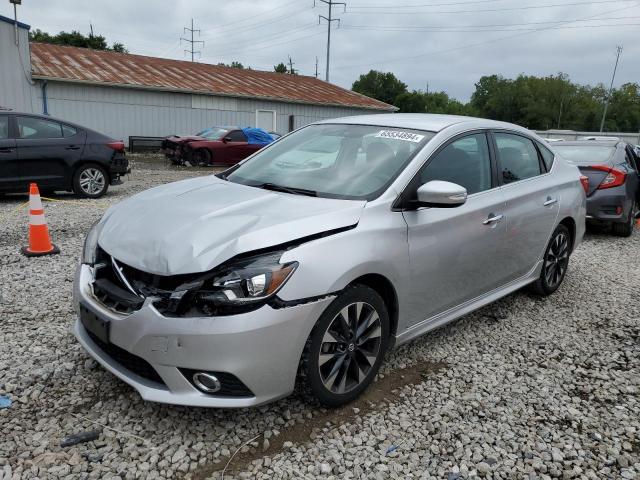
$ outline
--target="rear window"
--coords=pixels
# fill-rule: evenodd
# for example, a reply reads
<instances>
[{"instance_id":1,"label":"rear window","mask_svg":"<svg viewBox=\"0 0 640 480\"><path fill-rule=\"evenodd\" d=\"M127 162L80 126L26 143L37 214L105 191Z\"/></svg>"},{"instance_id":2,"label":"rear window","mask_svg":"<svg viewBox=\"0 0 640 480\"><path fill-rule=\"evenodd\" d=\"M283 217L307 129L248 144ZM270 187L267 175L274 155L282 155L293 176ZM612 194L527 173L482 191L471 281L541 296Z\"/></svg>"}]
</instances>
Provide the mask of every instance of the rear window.
<instances>
[{"instance_id":1,"label":"rear window","mask_svg":"<svg viewBox=\"0 0 640 480\"><path fill-rule=\"evenodd\" d=\"M563 157L573 163L579 165L592 165L600 163L607 163L613 155L616 149L614 146L582 145L554 145L555 150Z\"/></svg>"},{"instance_id":2,"label":"rear window","mask_svg":"<svg viewBox=\"0 0 640 480\"><path fill-rule=\"evenodd\" d=\"M8 120L8 116L4 115L5 116L0 116L0 139L7 139L8 137L8 127L9 125Z\"/></svg>"}]
</instances>

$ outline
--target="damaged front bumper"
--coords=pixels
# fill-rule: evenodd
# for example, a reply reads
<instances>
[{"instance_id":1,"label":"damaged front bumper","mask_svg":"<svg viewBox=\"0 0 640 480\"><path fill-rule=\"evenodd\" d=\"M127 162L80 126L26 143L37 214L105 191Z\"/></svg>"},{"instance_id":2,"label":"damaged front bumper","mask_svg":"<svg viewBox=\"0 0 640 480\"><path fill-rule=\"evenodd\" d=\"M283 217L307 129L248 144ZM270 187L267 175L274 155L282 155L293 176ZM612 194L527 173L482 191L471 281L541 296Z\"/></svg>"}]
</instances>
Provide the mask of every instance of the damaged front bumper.
<instances>
[{"instance_id":1,"label":"damaged front bumper","mask_svg":"<svg viewBox=\"0 0 640 480\"><path fill-rule=\"evenodd\" d=\"M83 264L78 267L74 288L74 300L78 308L79 317L75 324L74 333L85 349L109 371L136 389L145 400L173 404L213 407L244 407L260 405L288 395L293 391L300 357L311 329L333 297L325 297L312 302L279 308L265 305L254 311L236 315L212 317L164 317L152 304L154 299L148 297L141 308L129 314L118 313L108 308L94 296L91 285L94 278L92 268ZM196 372L212 372L221 379L224 388L215 394L204 394L193 385L192 374ZM96 329L95 324L108 326L103 333ZM93 324L86 320L87 316L95 320Z\"/></svg>"}]
</instances>

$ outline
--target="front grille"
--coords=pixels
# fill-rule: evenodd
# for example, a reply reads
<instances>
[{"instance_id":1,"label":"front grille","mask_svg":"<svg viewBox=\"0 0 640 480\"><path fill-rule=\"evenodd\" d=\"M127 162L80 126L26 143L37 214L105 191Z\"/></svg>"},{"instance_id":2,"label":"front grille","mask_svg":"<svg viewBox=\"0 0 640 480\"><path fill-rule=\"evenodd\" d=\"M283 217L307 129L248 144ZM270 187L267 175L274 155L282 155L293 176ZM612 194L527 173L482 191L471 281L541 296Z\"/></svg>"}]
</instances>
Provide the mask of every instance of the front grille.
<instances>
[{"instance_id":1,"label":"front grille","mask_svg":"<svg viewBox=\"0 0 640 480\"><path fill-rule=\"evenodd\" d=\"M106 343L101 340L91 332L86 330L88 335L91 339L104 353L110 357L121 366L127 370L143 378L162 385L166 386L163 380L153 367L145 360L123 349L112 343Z\"/></svg>"},{"instance_id":2,"label":"front grille","mask_svg":"<svg viewBox=\"0 0 640 480\"><path fill-rule=\"evenodd\" d=\"M193 375L198 372L208 373L217 377L221 385L221 389L217 392L211 395L215 396L236 397L253 397L254 395L250 389L240 381L237 377L230 373L224 372L210 372L208 371L179 368L180 371L191 384L195 386L193 379Z\"/></svg>"}]
</instances>

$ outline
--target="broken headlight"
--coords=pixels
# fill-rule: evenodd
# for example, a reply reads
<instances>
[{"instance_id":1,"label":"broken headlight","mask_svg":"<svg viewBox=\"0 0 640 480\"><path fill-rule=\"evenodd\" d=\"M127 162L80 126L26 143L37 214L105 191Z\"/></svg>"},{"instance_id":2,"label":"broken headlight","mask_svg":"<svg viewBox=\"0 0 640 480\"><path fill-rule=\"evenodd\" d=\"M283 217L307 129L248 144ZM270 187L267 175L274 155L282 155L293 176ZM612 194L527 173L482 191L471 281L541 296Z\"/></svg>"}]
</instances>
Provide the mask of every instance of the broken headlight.
<instances>
[{"instance_id":1,"label":"broken headlight","mask_svg":"<svg viewBox=\"0 0 640 480\"><path fill-rule=\"evenodd\" d=\"M228 315L240 313L252 310L260 306L277 293L290 277L298 266L297 261L284 264L279 263L282 251L237 260L224 264L197 280L178 288L166 300L155 306L163 313L176 316L217 315Z\"/></svg>"},{"instance_id":2,"label":"broken headlight","mask_svg":"<svg viewBox=\"0 0 640 480\"><path fill-rule=\"evenodd\" d=\"M98 226L99 220L91 226L91 227L85 238L83 249L81 262L84 264L92 265L95 263L98 243L98 237L101 229Z\"/></svg>"}]
</instances>

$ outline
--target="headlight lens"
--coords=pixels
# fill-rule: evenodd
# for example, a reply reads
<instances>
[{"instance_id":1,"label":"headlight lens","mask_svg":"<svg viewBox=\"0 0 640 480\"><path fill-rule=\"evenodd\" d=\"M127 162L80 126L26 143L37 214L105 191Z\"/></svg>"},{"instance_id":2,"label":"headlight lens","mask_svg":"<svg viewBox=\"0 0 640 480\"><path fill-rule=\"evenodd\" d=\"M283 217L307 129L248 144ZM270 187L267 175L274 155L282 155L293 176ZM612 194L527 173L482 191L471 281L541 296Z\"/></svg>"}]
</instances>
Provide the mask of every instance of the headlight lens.
<instances>
[{"instance_id":1,"label":"headlight lens","mask_svg":"<svg viewBox=\"0 0 640 480\"><path fill-rule=\"evenodd\" d=\"M283 264L279 263L282 251L263 255L237 260L217 268L197 281L191 281L171 292L170 296L154 305L164 314L182 316L207 315L227 315L245 312L257 308L278 292L291 276L299 264L295 262Z\"/></svg>"},{"instance_id":2,"label":"headlight lens","mask_svg":"<svg viewBox=\"0 0 640 480\"><path fill-rule=\"evenodd\" d=\"M98 243L99 230L98 226L99 220L93 224L85 238L82 255L82 263L92 265L95 263Z\"/></svg>"}]
</instances>

